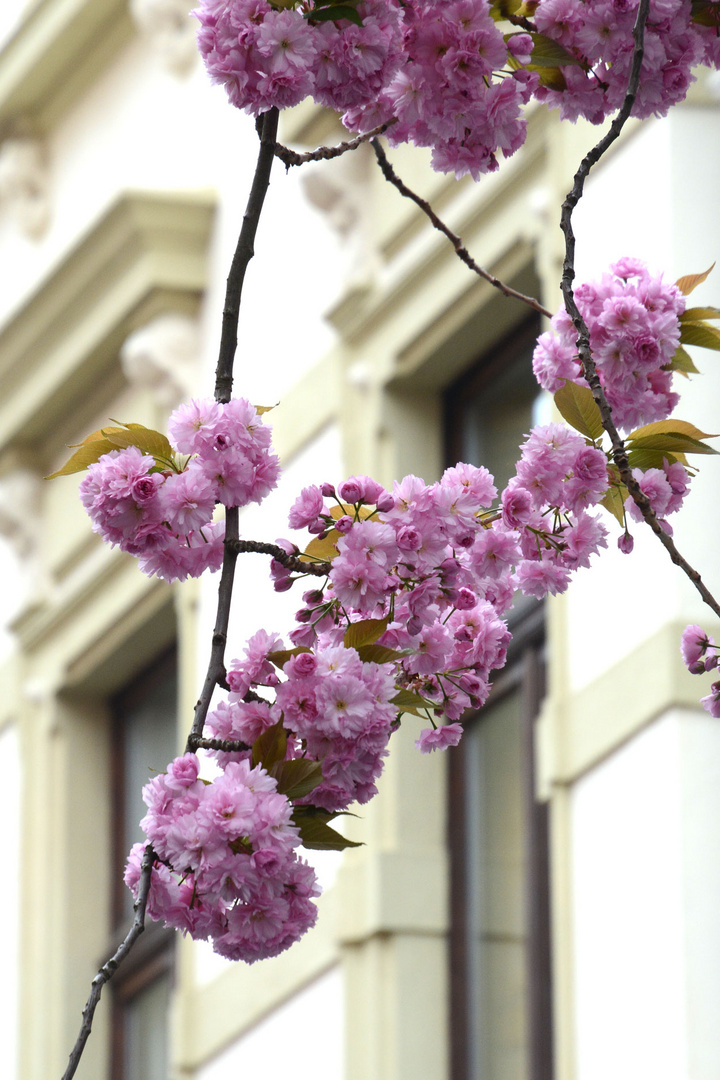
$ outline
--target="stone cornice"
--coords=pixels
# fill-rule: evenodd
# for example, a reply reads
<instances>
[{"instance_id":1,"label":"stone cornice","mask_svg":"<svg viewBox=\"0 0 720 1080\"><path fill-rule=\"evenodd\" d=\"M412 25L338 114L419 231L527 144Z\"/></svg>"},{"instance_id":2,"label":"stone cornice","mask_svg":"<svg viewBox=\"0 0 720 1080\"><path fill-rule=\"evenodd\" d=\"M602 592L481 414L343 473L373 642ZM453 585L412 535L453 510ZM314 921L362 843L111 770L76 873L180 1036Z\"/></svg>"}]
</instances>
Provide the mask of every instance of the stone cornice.
<instances>
[{"instance_id":1,"label":"stone cornice","mask_svg":"<svg viewBox=\"0 0 720 1080\"><path fill-rule=\"evenodd\" d=\"M206 255L216 200L210 192L164 193L131 192L120 196L0 330L0 380L4 388L0 408L0 454L12 450L21 453L42 443L54 424L70 412L100 380L114 378L119 370L119 350L128 335L159 313L173 311L194 315L206 282Z\"/></svg>"},{"instance_id":2,"label":"stone cornice","mask_svg":"<svg viewBox=\"0 0 720 1080\"><path fill-rule=\"evenodd\" d=\"M35 132L47 131L98 73L132 37L134 29L125 0L41 0L29 12L0 52L0 139L29 127Z\"/></svg>"}]
</instances>

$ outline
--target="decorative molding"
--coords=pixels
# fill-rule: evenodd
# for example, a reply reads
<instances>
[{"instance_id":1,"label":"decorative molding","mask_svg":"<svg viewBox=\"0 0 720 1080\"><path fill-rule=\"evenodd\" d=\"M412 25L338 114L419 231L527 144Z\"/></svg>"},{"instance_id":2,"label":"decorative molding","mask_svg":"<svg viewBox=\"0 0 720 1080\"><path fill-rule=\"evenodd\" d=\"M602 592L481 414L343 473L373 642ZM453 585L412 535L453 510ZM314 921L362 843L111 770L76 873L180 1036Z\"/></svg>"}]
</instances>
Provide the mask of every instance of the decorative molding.
<instances>
[{"instance_id":1,"label":"decorative molding","mask_svg":"<svg viewBox=\"0 0 720 1080\"><path fill-rule=\"evenodd\" d=\"M129 6L131 14L139 30L149 39L159 55L162 64L175 75L182 76L191 70L198 58L198 50L196 41L197 21L190 17L187 0L130 0Z\"/></svg>"},{"instance_id":2,"label":"decorative molding","mask_svg":"<svg viewBox=\"0 0 720 1080\"><path fill-rule=\"evenodd\" d=\"M20 561L25 562L31 557L37 546L37 526L36 515L41 483L39 475L30 469L17 468L0 477L0 535L9 541Z\"/></svg>"},{"instance_id":3,"label":"decorative molding","mask_svg":"<svg viewBox=\"0 0 720 1080\"><path fill-rule=\"evenodd\" d=\"M374 166L374 155L369 147L364 146L302 172L302 188L310 203L324 214L329 225L340 236L346 256L344 276L347 291L367 290L377 277L382 261L374 239L375 233L372 220L372 203L369 197L371 170Z\"/></svg>"},{"instance_id":4,"label":"decorative molding","mask_svg":"<svg viewBox=\"0 0 720 1080\"><path fill-rule=\"evenodd\" d=\"M192 395L196 388L200 343L199 327L196 319L177 313L160 314L129 336L120 352L120 361L124 375L130 383L150 390L157 405L165 411L170 411L184 399Z\"/></svg>"},{"instance_id":5,"label":"decorative molding","mask_svg":"<svg viewBox=\"0 0 720 1080\"><path fill-rule=\"evenodd\" d=\"M161 314L175 312L194 317L206 284L207 252L216 198L209 192L139 193L124 193L104 214L0 330L0 381L4 387L0 405L0 450L41 455L58 426L84 406L90 388L122 379L118 355L124 342L137 329Z\"/></svg>"},{"instance_id":6,"label":"decorative molding","mask_svg":"<svg viewBox=\"0 0 720 1080\"><path fill-rule=\"evenodd\" d=\"M134 29L125 0L40 0L27 14L15 32L0 51L0 137L12 136L29 123L39 131L49 131L64 112L132 37Z\"/></svg>"},{"instance_id":7,"label":"decorative molding","mask_svg":"<svg viewBox=\"0 0 720 1080\"><path fill-rule=\"evenodd\" d=\"M39 239L46 230L50 217L49 173L45 146L40 140L27 137L7 138L0 146L0 204L4 204L16 218L21 231L31 239Z\"/></svg>"},{"instance_id":8,"label":"decorative molding","mask_svg":"<svg viewBox=\"0 0 720 1080\"><path fill-rule=\"evenodd\" d=\"M28 468L17 467L0 476L0 534L9 544L15 555L21 591L17 599L22 601L22 607L34 606L41 600L46 601L53 593L52 583L41 559L38 541L37 514L40 498L41 479L38 473Z\"/></svg>"}]
</instances>

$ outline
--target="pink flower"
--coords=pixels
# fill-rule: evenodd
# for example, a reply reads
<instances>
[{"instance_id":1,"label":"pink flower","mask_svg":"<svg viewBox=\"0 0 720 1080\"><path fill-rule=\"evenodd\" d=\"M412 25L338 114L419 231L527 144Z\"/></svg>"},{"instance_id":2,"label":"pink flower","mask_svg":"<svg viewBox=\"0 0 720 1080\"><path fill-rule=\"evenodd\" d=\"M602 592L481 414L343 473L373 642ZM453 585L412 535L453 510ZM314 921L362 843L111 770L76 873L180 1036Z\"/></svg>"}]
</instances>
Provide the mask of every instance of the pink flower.
<instances>
[{"instance_id":1,"label":"pink flower","mask_svg":"<svg viewBox=\"0 0 720 1080\"><path fill-rule=\"evenodd\" d=\"M442 750L448 747L458 745L463 733L463 729L461 723L453 723L437 728L424 729L421 733L415 744L420 751L425 754L438 750Z\"/></svg>"}]
</instances>

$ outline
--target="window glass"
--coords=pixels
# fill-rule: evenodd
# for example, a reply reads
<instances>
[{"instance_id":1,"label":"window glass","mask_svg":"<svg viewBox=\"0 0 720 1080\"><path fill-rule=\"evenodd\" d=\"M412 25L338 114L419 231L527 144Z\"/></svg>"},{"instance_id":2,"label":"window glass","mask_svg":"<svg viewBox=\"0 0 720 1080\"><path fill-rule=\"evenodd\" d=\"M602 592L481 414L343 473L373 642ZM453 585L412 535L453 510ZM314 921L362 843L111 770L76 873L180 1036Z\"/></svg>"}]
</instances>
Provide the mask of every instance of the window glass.
<instances>
[{"instance_id":1,"label":"window glass","mask_svg":"<svg viewBox=\"0 0 720 1080\"><path fill-rule=\"evenodd\" d=\"M145 838L139 823L147 811L142 796L142 788L152 776L165 771L167 764L177 755L177 668L174 653L159 661L116 698L114 705L116 772L114 803L115 861L115 878L121 880L127 854L133 844ZM119 921L132 917L132 895L122 884L119 894L115 920Z\"/></svg>"},{"instance_id":2,"label":"window glass","mask_svg":"<svg viewBox=\"0 0 720 1080\"><path fill-rule=\"evenodd\" d=\"M533 425L541 420L546 398L535 380L531 367L532 353L540 325L534 318L493 353L486 363L479 365L452 387L447 395L450 465L459 460L485 466L493 474L498 492L502 491L515 471L515 464L519 457L519 444Z\"/></svg>"},{"instance_id":3,"label":"window glass","mask_svg":"<svg viewBox=\"0 0 720 1080\"><path fill-rule=\"evenodd\" d=\"M124 1030L125 1053L123 1080L166 1080L168 1073L168 1030L167 1019L170 1002L171 980L168 973L153 981L141 991L129 999L125 1007Z\"/></svg>"},{"instance_id":4,"label":"window glass","mask_svg":"<svg viewBox=\"0 0 720 1080\"><path fill-rule=\"evenodd\" d=\"M527 869L523 779L523 738L520 694L517 689L484 713L466 732L465 760L467 801L466 810L475 841L468 847L467 887L468 891L469 1006L472 1019L470 1050L472 1062L471 1076L488 1080L523 1080L527 1075L527 1027L526 1016L527 982L526 957L527 923L525 904Z\"/></svg>"},{"instance_id":5,"label":"window glass","mask_svg":"<svg viewBox=\"0 0 720 1080\"><path fill-rule=\"evenodd\" d=\"M514 638L505 670L496 676L494 689L486 706L466 722L464 740L450 760L450 836L452 895L451 965L453 1079L458 1080L550 1080L552 1074L547 825L547 806L537 803L534 793L534 724L542 694L544 621L542 603L518 594L508 617ZM447 465L462 460L489 468L500 492L515 471L519 444L534 424L548 421L546 401L532 374L531 358L540 323L533 317L447 390L445 406Z\"/></svg>"},{"instance_id":6,"label":"window glass","mask_svg":"<svg viewBox=\"0 0 720 1080\"><path fill-rule=\"evenodd\" d=\"M125 935L133 915L133 897L121 880L128 852L134 843L145 839L139 824L146 811L141 789L151 777L165 770L169 761L177 755L177 665L174 651L160 659L116 697L112 703L113 723L113 795L112 806L115 892L114 919L116 940ZM145 931L113 980L113 1037L112 1080L167 1080L169 1056L168 1019L172 987L174 934L148 919Z\"/></svg>"}]
</instances>

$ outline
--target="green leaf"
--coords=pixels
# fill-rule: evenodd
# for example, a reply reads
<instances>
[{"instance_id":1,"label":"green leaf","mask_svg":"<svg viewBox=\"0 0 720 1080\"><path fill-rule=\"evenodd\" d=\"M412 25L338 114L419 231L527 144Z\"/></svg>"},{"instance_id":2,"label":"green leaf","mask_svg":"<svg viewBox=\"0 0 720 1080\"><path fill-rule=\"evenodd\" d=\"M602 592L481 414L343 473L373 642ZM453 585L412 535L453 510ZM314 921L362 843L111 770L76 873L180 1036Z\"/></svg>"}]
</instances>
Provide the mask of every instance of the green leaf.
<instances>
[{"instance_id":1,"label":"green leaf","mask_svg":"<svg viewBox=\"0 0 720 1080\"><path fill-rule=\"evenodd\" d=\"M307 546L304 553L300 557L301 559L306 556L312 557L314 562L315 560L326 561L332 561L338 554L336 544L341 535L336 529L331 529L324 538L315 537Z\"/></svg>"},{"instance_id":2,"label":"green leaf","mask_svg":"<svg viewBox=\"0 0 720 1080\"><path fill-rule=\"evenodd\" d=\"M68 447L76 451L68 460L63 467L46 478L49 479L82 471L98 461L103 455L114 450L134 446L150 456L170 461L173 457L173 449L165 435L136 423L105 427L91 433L79 444Z\"/></svg>"},{"instance_id":3,"label":"green leaf","mask_svg":"<svg viewBox=\"0 0 720 1080\"><path fill-rule=\"evenodd\" d=\"M689 295L698 285L705 281L715 266L714 262L709 269L703 273L699 274L693 274L684 276L679 279L675 283L680 291L685 295Z\"/></svg>"},{"instance_id":4,"label":"green leaf","mask_svg":"<svg viewBox=\"0 0 720 1080\"><path fill-rule=\"evenodd\" d=\"M387 629L390 618L386 617L382 619L369 619L351 623L345 632L344 639L345 648L358 648L361 646L374 644Z\"/></svg>"},{"instance_id":5,"label":"green leaf","mask_svg":"<svg viewBox=\"0 0 720 1080\"><path fill-rule=\"evenodd\" d=\"M628 496L628 491L624 484L617 483L611 486L600 501L600 505L604 507L617 519L621 526L624 526L624 504L625 500Z\"/></svg>"},{"instance_id":6,"label":"green leaf","mask_svg":"<svg viewBox=\"0 0 720 1080\"><path fill-rule=\"evenodd\" d=\"M705 454L717 454L718 452L704 443L678 432L674 433L660 434L643 437L627 442L628 454L638 449L675 453L679 452Z\"/></svg>"},{"instance_id":7,"label":"green leaf","mask_svg":"<svg viewBox=\"0 0 720 1080\"><path fill-rule=\"evenodd\" d=\"M627 455L629 464L632 469L637 468L644 471L651 468L662 468L665 461L670 465L681 459L684 465L686 460L683 454L674 454L667 451L644 449L633 449L628 451Z\"/></svg>"},{"instance_id":8,"label":"green leaf","mask_svg":"<svg viewBox=\"0 0 720 1080\"><path fill-rule=\"evenodd\" d=\"M431 701L412 691L403 688L391 699L391 703L397 707L398 711L410 713L421 716L419 709L435 709L438 707L436 703Z\"/></svg>"},{"instance_id":9,"label":"green leaf","mask_svg":"<svg viewBox=\"0 0 720 1080\"><path fill-rule=\"evenodd\" d=\"M706 319L720 319L720 308L712 307L696 307L686 309L684 313L679 317L679 322L697 322Z\"/></svg>"},{"instance_id":10,"label":"green leaf","mask_svg":"<svg viewBox=\"0 0 720 1080\"><path fill-rule=\"evenodd\" d=\"M310 648L303 646L298 646L291 649L283 650L276 650L268 654L268 658L278 669L282 670L287 662L293 657L305 652L312 652Z\"/></svg>"},{"instance_id":11,"label":"green leaf","mask_svg":"<svg viewBox=\"0 0 720 1080\"><path fill-rule=\"evenodd\" d=\"M274 405L270 406L260 406L256 405L254 407L258 415L262 415L276 408L278 403Z\"/></svg>"},{"instance_id":12,"label":"green leaf","mask_svg":"<svg viewBox=\"0 0 720 1080\"><path fill-rule=\"evenodd\" d=\"M252 766L262 765L268 772L277 763L285 759L287 744L287 736L281 720L268 729L252 744Z\"/></svg>"},{"instance_id":13,"label":"green leaf","mask_svg":"<svg viewBox=\"0 0 720 1080\"><path fill-rule=\"evenodd\" d=\"M687 377L691 374L699 373L697 368L692 359L685 349L680 344L675 352L669 366L669 370L678 371Z\"/></svg>"},{"instance_id":14,"label":"green leaf","mask_svg":"<svg viewBox=\"0 0 720 1080\"><path fill-rule=\"evenodd\" d=\"M692 0L691 9L692 10L691 21L699 25L717 28L720 24L720 7L716 0Z\"/></svg>"},{"instance_id":15,"label":"green leaf","mask_svg":"<svg viewBox=\"0 0 720 1080\"><path fill-rule=\"evenodd\" d=\"M303 758L293 759L294 760L276 762L268 771L277 781L277 790L291 800L302 798L307 795L323 781L321 763Z\"/></svg>"},{"instance_id":16,"label":"green leaf","mask_svg":"<svg viewBox=\"0 0 720 1080\"><path fill-rule=\"evenodd\" d=\"M679 433L697 440L718 437L717 435L704 432L689 422L674 418L670 418L665 420L645 425L629 433L625 439L632 440L655 434L672 434Z\"/></svg>"},{"instance_id":17,"label":"green leaf","mask_svg":"<svg viewBox=\"0 0 720 1080\"><path fill-rule=\"evenodd\" d=\"M720 329L713 327L706 323L701 322L697 323L685 323L681 324L680 341L684 344L695 345L720 351Z\"/></svg>"},{"instance_id":18,"label":"green leaf","mask_svg":"<svg viewBox=\"0 0 720 1080\"><path fill-rule=\"evenodd\" d=\"M338 21L344 19L349 21L359 26L363 25L362 19L356 9L345 4L338 4L320 8L316 7L304 13L304 18L314 21Z\"/></svg>"},{"instance_id":19,"label":"green leaf","mask_svg":"<svg viewBox=\"0 0 720 1080\"><path fill-rule=\"evenodd\" d=\"M293 821L298 828L303 846L312 850L334 850L338 851L353 847L363 846L359 843L348 840L328 825L328 821L337 815L309 806L307 807L295 807L293 814Z\"/></svg>"},{"instance_id":20,"label":"green leaf","mask_svg":"<svg viewBox=\"0 0 720 1080\"><path fill-rule=\"evenodd\" d=\"M407 652L395 650L388 647L376 644L369 644L365 645L361 645L356 649L362 662L388 663L397 660L408 654Z\"/></svg>"},{"instance_id":21,"label":"green leaf","mask_svg":"<svg viewBox=\"0 0 720 1080\"><path fill-rule=\"evenodd\" d=\"M102 435L112 443L114 448L136 447L147 455L168 460L172 459L174 453L171 445L166 436L159 432L140 425L126 425L126 429L116 428L108 428L102 429Z\"/></svg>"},{"instance_id":22,"label":"green leaf","mask_svg":"<svg viewBox=\"0 0 720 1080\"><path fill-rule=\"evenodd\" d=\"M52 479L64 475L68 475L85 470L92 464L96 463L103 455L117 448L107 439L100 437L84 443L75 451L62 468L47 476L46 479Z\"/></svg>"},{"instance_id":23,"label":"green leaf","mask_svg":"<svg viewBox=\"0 0 720 1080\"><path fill-rule=\"evenodd\" d=\"M530 69L551 67L556 68L562 66L580 66L582 62L559 43L540 33L533 32L529 35L533 41L533 49L530 63L526 66Z\"/></svg>"},{"instance_id":24,"label":"green leaf","mask_svg":"<svg viewBox=\"0 0 720 1080\"><path fill-rule=\"evenodd\" d=\"M493 0L490 10L490 14L495 21L501 21L505 20L510 16L516 14L522 6L522 0Z\"/></svg>"},{"instance_id":25,"label":"green leaf","mask_svg":"<svg viewBox=\"0 0 720 1080\"><path fill-rule=\"evenodd\" d=\"M246 836L242 836L230 841L228 845L234 854L244 854L251 855L253 851L252 844Z\"/></svg>"},{"instance_id":26,"label":"green leaf","mask_svg":"<svg viewBox=\"0 0 720 1080\"><path fill-rule=\"evenodd\" d=\"M603 429L600 411L589 388L581 386L571 381L566 381L564 385L554 396L555 403L563 418L574 428L586 437L594 441L602 437Z\"/></svg>"}]
</instances>

